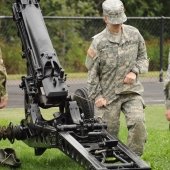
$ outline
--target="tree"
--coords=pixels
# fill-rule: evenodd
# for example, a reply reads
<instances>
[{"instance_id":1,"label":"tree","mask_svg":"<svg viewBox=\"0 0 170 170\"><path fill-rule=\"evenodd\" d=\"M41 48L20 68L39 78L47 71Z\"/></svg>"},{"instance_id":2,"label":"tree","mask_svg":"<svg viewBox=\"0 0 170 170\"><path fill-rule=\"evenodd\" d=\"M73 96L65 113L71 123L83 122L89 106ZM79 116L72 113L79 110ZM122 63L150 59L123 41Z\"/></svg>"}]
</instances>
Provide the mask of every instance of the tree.
<instances>
[{"instance_id":1,"label":"tree","mask_svg":"<svg viewBox=\"0 0 170 170\"><path fill-rule=\"evenodd\" d=\"M139 1L133 0L122 0L122 1L124 4L127 16L139 16L143 17L152 16L159 16L163 10L163 6L164 7L162 2L160 2L157 0L147 1L149 0L137 0Z\"/></svg>"}]
</instances>

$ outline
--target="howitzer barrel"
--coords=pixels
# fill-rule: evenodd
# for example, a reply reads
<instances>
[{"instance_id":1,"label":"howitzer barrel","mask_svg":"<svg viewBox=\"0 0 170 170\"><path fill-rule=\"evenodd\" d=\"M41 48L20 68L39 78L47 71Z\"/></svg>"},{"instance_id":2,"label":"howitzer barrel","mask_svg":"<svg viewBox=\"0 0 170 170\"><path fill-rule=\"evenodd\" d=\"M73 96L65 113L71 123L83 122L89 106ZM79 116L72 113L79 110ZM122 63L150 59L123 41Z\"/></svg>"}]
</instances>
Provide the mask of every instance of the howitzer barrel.
<instances>
[{"instance_id":1,"label":"howitzer barrel","mask_svg":"<svg viewBox=\"0 0 170 170\"><path fill-rule=\"evenodd\" d=\"M33 78L31 84L34 84L35 89L39 89L37 93L39 98L41 99L39 103L44 107L53 106L56 104L60 103L59 101L65 100L68 93L68 89L65 83L66 77L65 79L64 71L59 62L55 49L54 49L46 27L39 5L38 0L16 0L13 6L13 15L16 22L20 37L22 42L23 54L27 61L27 71L29 76ZM29 87L29 82L25 81L28 85ZM59 100L56 99L59 98Z\"/></svg>"}]
</instances>

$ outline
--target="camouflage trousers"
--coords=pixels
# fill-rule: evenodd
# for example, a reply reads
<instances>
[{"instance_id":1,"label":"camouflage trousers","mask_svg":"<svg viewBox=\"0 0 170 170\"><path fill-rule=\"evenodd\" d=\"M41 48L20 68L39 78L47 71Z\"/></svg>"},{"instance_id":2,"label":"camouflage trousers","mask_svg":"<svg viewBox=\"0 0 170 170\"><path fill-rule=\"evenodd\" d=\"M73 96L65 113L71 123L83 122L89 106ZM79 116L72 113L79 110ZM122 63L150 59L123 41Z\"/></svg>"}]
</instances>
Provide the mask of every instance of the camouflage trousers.
<instances>
[{"instance_id":1,"label":"camouflage trousers","mask_svg":"<svg viewBox=\"0 0 170 170\"><path fill-rule=\"evenodd\" d=\"M143 100L141 96L137 94L122 94L124 95L119 95L119 97L114 101L105 107L99 108L95 107L95 115L96 119L98 117L103 119L103 121L107 122L108 129L107 127L107 129L110 134L118 136L120 124L120 113L123 112L125 116L127 128L128 129L127 146L134 152L139 156L143 155L144 145L146 141L147 135L145 124L144 104Z\"/></svg>"}]
</instances>

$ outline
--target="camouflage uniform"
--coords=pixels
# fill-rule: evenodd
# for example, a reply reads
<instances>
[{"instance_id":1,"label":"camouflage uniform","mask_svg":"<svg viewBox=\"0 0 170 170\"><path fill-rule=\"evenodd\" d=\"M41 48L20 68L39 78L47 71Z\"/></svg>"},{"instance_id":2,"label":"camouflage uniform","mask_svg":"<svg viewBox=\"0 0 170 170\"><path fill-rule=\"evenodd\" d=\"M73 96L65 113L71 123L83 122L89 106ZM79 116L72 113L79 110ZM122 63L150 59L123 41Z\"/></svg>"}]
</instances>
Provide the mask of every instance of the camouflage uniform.
<instances>
[{"instance_id":1,"label":"camouflage uniform","mask_svg":"<svg viewBox=\"0 0 170 170\"><path fill-rule=\"evenodd\" d=\"M3 99L7 99L8 98L6 85L7 77L6 69L3 62L1 48L0 51L0 99L2 100Z\"/></svg>"},{"instance_id":2,"label":"camouflage uniform","mask_svg":"<svg viewBox=\"0 0 170 170\"><path fill-rule=\"evenodd\" d=\"M107 105L104 107L95 108L95 116L103 118L108 124L108 130L111 134L118 135L119 129L119 124L120 112L122 111L125 115L128 131L128 145L136 154L141 155L143 152L144 144L146 140L145 116L143 110L144 106L144 102L141 96L143 91L143 87L138 78L138 74L142 73L146 73L148 70L148 62L145 43L143 38L137 29L133 27L128 25L122 24L122 31L120 41L118 42L109 31L107 27L100 33L94 36L90 48L94 50L96 54L93 58L89 56L86 57L86 66L88 69L88 85L89 97L94 100L102 96L107 100ZM125 76L130 72L134 72L137 76L136 82L132 84L125 84L123 83Z\"/></svg>"},{"instance_id":3,"label":"camouflage uniform","mask_svg":"<svg viewBox=\"0 0 170 170\"><path fill-rule=\"evenodd\" d=\"M167 109L169 110L170 108L170 53L169 51L168 62L168 66L166 78L164 83L164 87L165 99L165 104Z\"/></svg>"}]
</instances>

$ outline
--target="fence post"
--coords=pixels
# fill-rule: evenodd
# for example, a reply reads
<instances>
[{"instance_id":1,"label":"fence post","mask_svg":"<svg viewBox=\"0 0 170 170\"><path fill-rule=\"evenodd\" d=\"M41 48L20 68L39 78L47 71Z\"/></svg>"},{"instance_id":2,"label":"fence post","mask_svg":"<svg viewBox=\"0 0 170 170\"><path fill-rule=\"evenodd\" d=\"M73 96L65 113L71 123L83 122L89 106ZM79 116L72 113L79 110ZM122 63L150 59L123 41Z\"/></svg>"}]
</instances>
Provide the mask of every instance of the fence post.
<instances>
[{"instance_id":1,"label":"fence post","mask_svg":"<svg viewBox=\"0 0 170 170\"><path fill-rule=\"evenodd\" d=\"M159 81L162 82L163 82L163 43L164 39L163 35L164 31L164 18L162 15L161 19L161 23L160 34L160 68Z\"/></svg>"}]
</instances>

